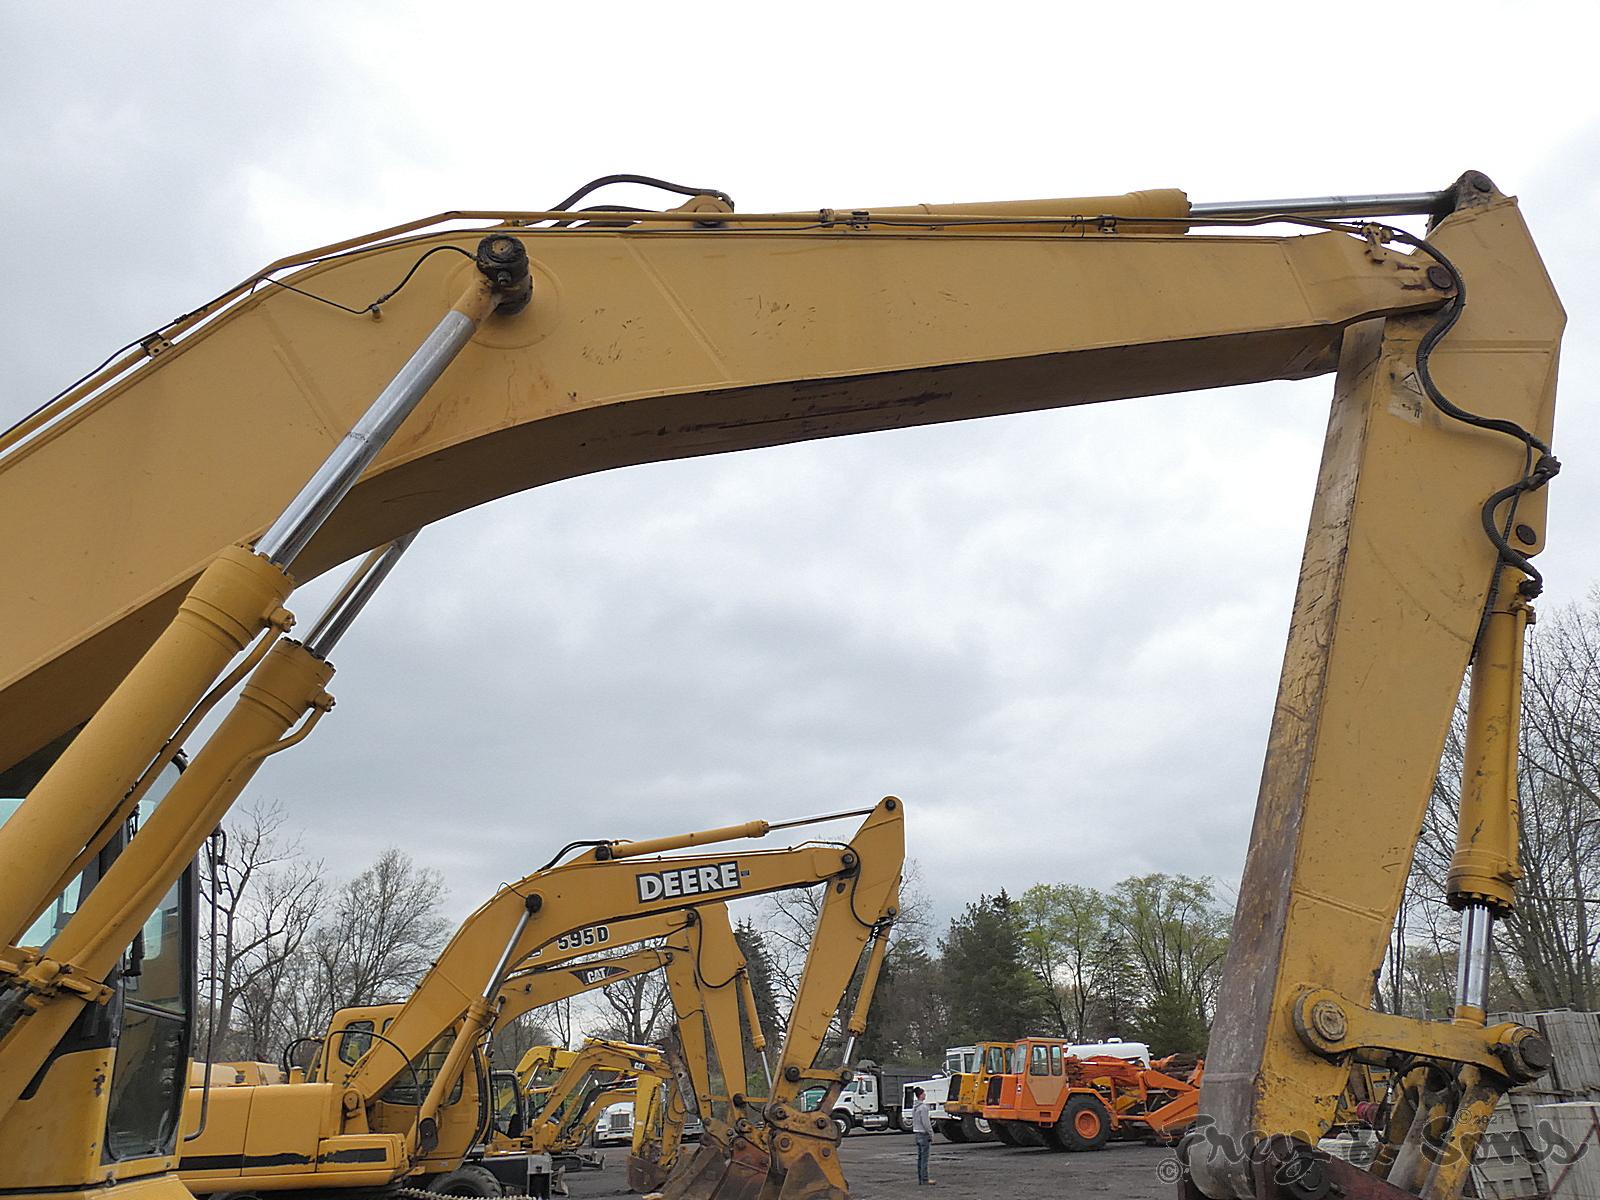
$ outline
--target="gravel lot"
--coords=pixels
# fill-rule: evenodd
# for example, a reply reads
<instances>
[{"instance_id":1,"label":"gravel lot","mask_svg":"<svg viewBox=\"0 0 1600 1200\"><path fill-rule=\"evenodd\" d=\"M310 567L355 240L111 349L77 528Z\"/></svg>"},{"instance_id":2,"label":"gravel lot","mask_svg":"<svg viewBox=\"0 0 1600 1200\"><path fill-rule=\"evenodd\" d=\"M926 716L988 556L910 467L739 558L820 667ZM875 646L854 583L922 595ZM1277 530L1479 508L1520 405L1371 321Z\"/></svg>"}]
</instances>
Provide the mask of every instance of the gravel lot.
<instances>
[{"instance_id":1,"label":"gravel lot","mask_svg":"<svg viewBox=\"0 0 1600 1200\"><path fill-rule=\"evenodd\" d=\"M1114 1143L1098 1153L1068 1154L1041 1149L1010 1149L995 1143L956 1145L934 1138L930 1172L938 1186L930 1192L916 1185L914 1144L910 1135L857 1133L846 1139L842 1157L854 1200L908 1200L933 1196L945 1200L989 1200L1010 1195L1042 1200L1098 1194L1118 1200L1174 1200L1175 1187L1161 1178L1160 1163L1172 1157L1172 1151L1133 1143ZM572 1197L626 1196L626 1150L606 1150L607 1167L602 1171L568 1175Z\"/></svg>"}]
</instances>

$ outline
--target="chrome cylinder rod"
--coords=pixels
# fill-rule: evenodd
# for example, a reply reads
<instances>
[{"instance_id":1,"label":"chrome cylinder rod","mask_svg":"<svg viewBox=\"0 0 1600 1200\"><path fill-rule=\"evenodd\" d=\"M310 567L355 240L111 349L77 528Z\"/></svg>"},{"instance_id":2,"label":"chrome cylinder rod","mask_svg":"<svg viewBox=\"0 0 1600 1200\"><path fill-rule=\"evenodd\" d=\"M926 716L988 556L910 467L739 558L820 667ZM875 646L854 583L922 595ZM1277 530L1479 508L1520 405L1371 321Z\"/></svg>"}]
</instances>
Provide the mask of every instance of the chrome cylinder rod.
<instances>
[{"instance_id":1,"label":"chrome cylinder rod","mask_svg":"<svg viewBox=\"0 0 1600 1200\"><path fill-rule=\"evenodd\" d=\"M537 910L537 904L530 900L525 899L523 912L493 972L482 998L487 1002L492 1003L498 995L512 964L512 957L532 917Z\"/></svg>"},{"instance_id":2,"label":"chrome cylinder rod","mask_svg":"<svg viewBox=\"0 0 1600 1200\"><path fill-rule=\"evenodd\" d=\"M312 627L304 642L306 649L319 659L326 660L336 644L375 593L417 535L414 531L385 546L370 553L352 574Z\"/></svg>"},{"instance_id":3,"label":"chrome cylinder rod","mask_svg":"<svg viewBox=\"0 0 1600 1200\"><path fill-rule=\"evenodd\" d=\"M1451 191L1389 194L1359 194L1285 199L1200 203L1189 206L1192 217L1244 217L1278 215L1318 216L1331 218L1373 216L1428 215L1449 207Z\"/></svg>"},{"instance_id":4,"label":"chrome cylinder rod","mask_svg":"<svg viewBox=\"0 0 1600 1200\"><path fill-rule=\"evenodd\" d=\"M277 565L287 569L456 356L468 344L479 323L469 315L454 308L449 311L297 495L256 544L255 551Z\"/></svg>"},{"instance_id":5,"label":"chrome cylinder rod","mask_svg":"<svg viewBox=\"0 0 1600 1200\"><path fill-rule=\"evenodd\" d=\"M1459 948L1456 999L1458 1014L1462 1008L1474 1009L1480 1016L1486 1011L1492 923L1492 912L1486 904L1469 904L1462 910Z\"/></svg>"},{"instance_id":6,"label":"chrome cylinder rod","mask_svg":"<svg viewBox=\"0 0 1600 1200\"><path fill-rule=\"evenodd\" d=\"M504 233L484 236L473 258L480 275L438 324L254 547L256 552L278 566L288 568L433 385L471 339L481 321L493 311L511 316L525 308L531 297L531 275L526 251L519 240Z\"/></svg>"}]
</instances>

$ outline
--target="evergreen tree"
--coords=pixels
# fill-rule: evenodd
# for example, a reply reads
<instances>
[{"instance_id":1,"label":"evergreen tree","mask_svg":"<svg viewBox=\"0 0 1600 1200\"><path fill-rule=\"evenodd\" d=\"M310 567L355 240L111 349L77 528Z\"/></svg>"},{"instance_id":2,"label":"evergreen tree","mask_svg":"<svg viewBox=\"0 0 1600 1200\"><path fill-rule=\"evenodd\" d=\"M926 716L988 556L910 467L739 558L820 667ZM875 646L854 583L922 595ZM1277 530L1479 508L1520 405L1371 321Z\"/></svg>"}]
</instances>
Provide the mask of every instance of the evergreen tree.
<instances>
[{"instance_id":1,"label":"evergreen tree","mask_svg":"<svg viewBox=\"0 0 1600 1200\"><path fill-rule=\"evenodd\" d=\"M774 968L764 936L749 919L743 919L734 927L735 940L744 957L756 1011L767 1046L768 1062L774 1061L784 1028L774 985ZM747 1027L745 1031L745 1058L751 1074L746 1081L746 1088L756 1094L765 1094L766 1084L750 1031Z\"/></svg>"},{"instance_id":2,"label":"evergreen tree","mask_svg":"<svg viewBox=\"0 0 1600 1200\"><path fill-rule=\"evenodd\" d=\"M866 1033L859 1044L857 1059L902 1064L928 1064L931 1073L942 1061L944 1048L949 1042L941 960L931 957L919 942L891 942L875 991Z\"/></svg>"},{"instance_id":3,"label":"evergreen tree","mask_svg":"<svg viewBox=\"0 0 1600 1200\"><path fill-rule=\"evenodd\" d=\"M1040 1032L1050 1027L1048 998L1037 976L1026 966L1019 911L1004 890L994 896L982 896L951 923L948 935L942 942L945 990L949 1013L948 1039L954 1043L984 1040L1009 1040Z\"/></svg>"},{"instance_id":4,"label":"evergreen tree","mask_svg":"<svg viewBox=\"0 0 1600 1200\"><path fill-rule=\"evenodd\" d=\"M1092 970L1098 986L1087 1008L1085 1037L1092 1040L1136 1037L1140 998L1143 991L1143 981L1125 942L1115 931L1108 931L1100 937L1092 954Z\"/></svg>"}]
</instances>

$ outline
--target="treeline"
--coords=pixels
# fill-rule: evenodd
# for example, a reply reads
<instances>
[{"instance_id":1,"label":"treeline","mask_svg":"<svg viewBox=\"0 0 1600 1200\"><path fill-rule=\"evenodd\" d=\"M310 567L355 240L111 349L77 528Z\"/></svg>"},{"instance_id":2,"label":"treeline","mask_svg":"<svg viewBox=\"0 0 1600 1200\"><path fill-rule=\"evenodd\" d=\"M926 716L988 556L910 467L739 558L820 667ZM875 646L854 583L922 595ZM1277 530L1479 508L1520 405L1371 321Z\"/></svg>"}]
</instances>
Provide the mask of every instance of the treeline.
<instances>
[{"instance_id":1,"label":"treeline","mask_svg":"<svg viewBox=\"0 0 1600 1200\"><path fill-rule=\"evenodd\" d=\"M1232 911L1218 896L1212 880L1151 873L1126 879L1108 892L1073 884L1038 884L1015 900L1004 891L970 902L935 943L919 935L914 924L889 953L862 1054L884 1060L927 1062L940 1061L946 1046L1036 1034L1087 1042L1117 1038L1148 1041L1158 1053L1204 1052Z\"/></svg>"},{"instance_id":2,"label":"treeline","mask_svg":"<svg viewBox=\"0 0 1600 1200\"><path fill-rule=\"evenodd\" d=\"M209 1048L212 1061L275 1061L294 1040L325 1032L333 1013L340 1007L390 1002L407 998L453 930L439 912L446 893L439 871L418 866L399 849L384 850L368 869L345 881L330 880L322 862L305 858L298 838L285 832L282 808L275 804L244 807L202 862L199 1009L202 1017L197 1055ZM215 903L214 937L211 907Z\"/></svg>"}]
</instances>

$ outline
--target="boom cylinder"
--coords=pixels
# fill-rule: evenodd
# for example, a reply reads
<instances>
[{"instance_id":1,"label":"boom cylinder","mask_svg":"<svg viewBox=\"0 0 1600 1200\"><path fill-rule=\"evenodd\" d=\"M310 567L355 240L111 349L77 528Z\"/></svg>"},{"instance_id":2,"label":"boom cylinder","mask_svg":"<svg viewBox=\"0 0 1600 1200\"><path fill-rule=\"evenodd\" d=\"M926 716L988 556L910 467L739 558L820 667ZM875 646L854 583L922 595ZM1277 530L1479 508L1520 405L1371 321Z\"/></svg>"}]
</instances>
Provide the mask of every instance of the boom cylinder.
<instances>
[{"instance_id":1,"label":"boom cylinder","mask_svg":"<svg viewBox=\"0 0 1600 1200\"><path fill-rule=\"evenodd\" d=\"M663 852L704 844L765 837L771 827L764 821L754 821L748 823L679 835L638 841L606 843L598 857L614 859L658 854Z\"/></svg>"},{"instance_id":2,"label":"boom cylinder","mask_svg":"<svg viewBox=\"0 0 1600 1200\"><path fill-rule=\"evenodd\" d=\"M0 938L17 945L33 913L51 899L52 889L220 672L269 623L286 628L292 619L282 609L293 582L281 571L239 546L224 550L198 578L168 626L0 829Z\"/></svg>"}]
</instances>

